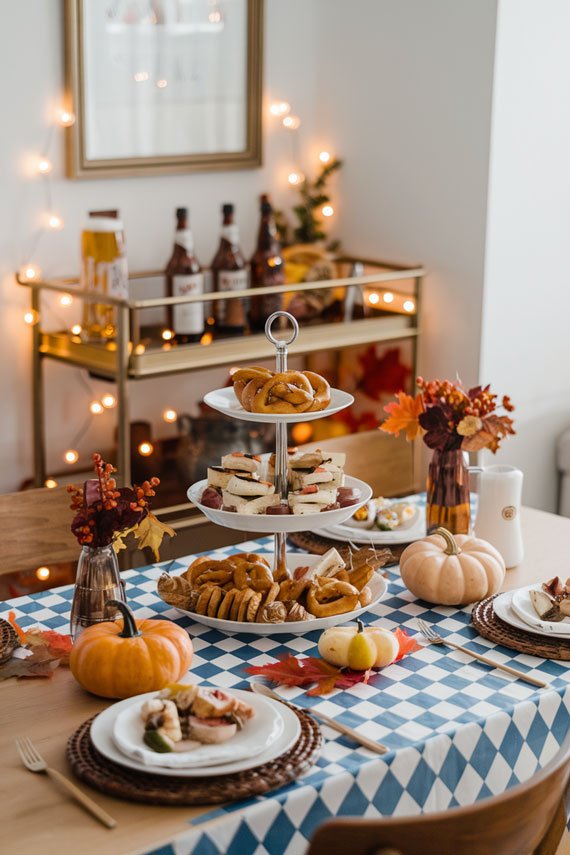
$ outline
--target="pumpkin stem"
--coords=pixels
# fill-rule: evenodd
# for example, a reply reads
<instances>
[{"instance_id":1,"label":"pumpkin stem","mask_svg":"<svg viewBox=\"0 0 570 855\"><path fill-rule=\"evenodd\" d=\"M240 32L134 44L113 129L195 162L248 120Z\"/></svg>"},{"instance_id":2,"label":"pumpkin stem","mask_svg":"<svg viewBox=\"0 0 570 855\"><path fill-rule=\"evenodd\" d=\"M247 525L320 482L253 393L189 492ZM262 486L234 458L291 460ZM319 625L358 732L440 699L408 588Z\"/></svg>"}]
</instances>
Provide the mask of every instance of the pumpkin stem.
<instances>
[{"instance_id":1,"label":"pumpkin stem","mask_svg":"<svg viewBox=\"0 0 570 855\"><path fill-rule=\"evenodd\" d=\"M440 527L433 533L439 535L443 537L446 543L446 547L444 551L446 555L457 555L461 553L461 550L452 534L446 528Z\"/></svg>"},{"instance_id":2,"label":"pumpkin stem","mask_svg":"<svg viewBox=\"0 0 570 855\"><path fill-rule=\"evenodd\" d=\"M123 631L119 633L119 637L126 638L134 638L142 635L142 633L138 630L133 613L125 602L113 599L111 599L106 601L106 605L115 606L121 613L123 620Z\"/></svg>"},{"instance_id":3,"label":"pumpkin stem","mask_svg":"<svg viewBox=\"0 0 570 855\"><path fill-rule=\"evenodd\" d=\"M362 633L364 629L363 622L359 619L356 620L357 626L357 634Z\"/></svg>"}]
</instances>

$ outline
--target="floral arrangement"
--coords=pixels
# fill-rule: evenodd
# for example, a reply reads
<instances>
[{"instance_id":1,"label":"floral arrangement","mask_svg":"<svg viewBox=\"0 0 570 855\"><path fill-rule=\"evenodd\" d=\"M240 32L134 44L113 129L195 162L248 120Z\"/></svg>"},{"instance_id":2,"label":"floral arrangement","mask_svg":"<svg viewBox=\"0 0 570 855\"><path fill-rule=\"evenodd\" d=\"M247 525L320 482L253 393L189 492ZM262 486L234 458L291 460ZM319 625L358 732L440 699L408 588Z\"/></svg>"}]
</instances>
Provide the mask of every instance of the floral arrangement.
<instances>
[{"instance_id":1,"label":"floral arrangement","mask_svg":"<svg viewBox=\"0 0 570 855\"><path fill-rule=\"evenodd\" d=\"M159 548L165 533L174 536L174 529L161 523L150 511L149 499L155 495L155 488L161 483L155 476L140 486L117 488L116 480L112 477L116 470L111 464L107 464L97 452L92 456L96 478L86 480L82 488L71 484L67 489L71 496L71 508L75 513L70 528L80 544L95 548L112 545L117 552L126 547L123 539L131 532L138 541L138 548L150 547L156 559L159 560Z\"/></svg>"},{"instance_id":2,"label":"floral arrangement","mask_svg":"<svg viewBox=\"0 0 570 855\"><path fill-rule=\"evenodd\" d=\"M381 426L381 430L396 435L405 430L409 442L421 434L428 448L443 451L461 450L475 452L486 448L495 453L506 436L515 434L513 420L509 415L496 413L500 406L507 414L515 410L508 395L503 396L501 404L497 404L497 395L491 392L489 385L483 387L479 386L465 390L460 381L453 383L447 380L426 381L420 376L416 381L420 391L416 397L400 392L396 396L398 400L383 407L389 415Z\"/></svg>"}]
</instances>

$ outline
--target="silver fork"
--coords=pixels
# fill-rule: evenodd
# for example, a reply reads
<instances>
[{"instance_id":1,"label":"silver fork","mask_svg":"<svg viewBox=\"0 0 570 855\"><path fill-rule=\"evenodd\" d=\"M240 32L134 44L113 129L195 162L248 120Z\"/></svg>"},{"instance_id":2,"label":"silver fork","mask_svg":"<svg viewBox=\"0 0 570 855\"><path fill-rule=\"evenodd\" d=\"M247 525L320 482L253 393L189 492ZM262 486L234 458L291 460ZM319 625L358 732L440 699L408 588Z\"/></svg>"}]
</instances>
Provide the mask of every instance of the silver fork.
<instances>
[{"instance_id":1,"label":"silver fork","mask_svg":"<svg viewBox=\"0 0 570 855\"><path fill-rule=\"evenodd\" d=\"M16 742L17 750L24 765L29 771L37 773L46 773L51 779L55 781L105 826L109 828L114 828L118 824L113 818L81 790L57 770L49 767L28 737L17 737Z\"/></svg>"},{"instance_id":2,"label":"silver fork","mask_svg":"<svg viewBox=\"0 0 570 855\"><path fill-rule=\"evenodd\" d=\"M440 636L434 629L421 619L417 618L417 623L420 630L425 639L430 643L441 644L462 652L483 663L492 667L503 671L522 680L542 688L549 688L549 684L504 664L498 662L488 657L479 654L469 649Z\"/></svg>"}]
</instances>

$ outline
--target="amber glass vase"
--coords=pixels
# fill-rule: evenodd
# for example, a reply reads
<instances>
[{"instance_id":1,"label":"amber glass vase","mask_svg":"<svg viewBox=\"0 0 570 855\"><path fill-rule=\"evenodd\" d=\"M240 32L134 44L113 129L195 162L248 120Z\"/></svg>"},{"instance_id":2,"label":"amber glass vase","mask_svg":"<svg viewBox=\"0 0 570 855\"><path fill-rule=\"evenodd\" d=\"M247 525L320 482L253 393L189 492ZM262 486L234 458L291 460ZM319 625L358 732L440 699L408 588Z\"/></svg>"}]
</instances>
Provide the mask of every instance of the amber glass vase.
<instances>
[{"instance_id":1,"label":"amber glass vase","mask_svg":"<svg viewBox=\"0 0 570 855\"><path fill-rule=\"evenodd\" d=\"M470 529L470 509L469 476L464 456L462 450L443 451L435 450L429 466L427 482L427 495L426 520L428 533L432 532L439 527L444 527L453 534L468 534Z\"/></svg>"}]
</instances>

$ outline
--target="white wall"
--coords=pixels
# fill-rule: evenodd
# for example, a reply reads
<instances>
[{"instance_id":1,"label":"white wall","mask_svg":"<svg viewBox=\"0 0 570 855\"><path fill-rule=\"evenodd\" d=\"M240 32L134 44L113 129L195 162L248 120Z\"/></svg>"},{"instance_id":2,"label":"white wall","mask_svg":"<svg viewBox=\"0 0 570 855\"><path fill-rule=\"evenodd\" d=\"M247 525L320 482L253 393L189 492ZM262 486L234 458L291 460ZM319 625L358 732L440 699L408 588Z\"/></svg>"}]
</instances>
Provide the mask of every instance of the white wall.
<instances>
[{"instance_id":1,"label":"white wall","mask_svg":"<svg viewBox=\"0 0 570 855\"><path fill-rule=\"evenodd\" d=\"M49 136L50 110L59 103L63 85L63 4L57 0L21 0L8 6L0 32L0 103L1 107L0 174L0 492L15 489L32 472L29 329L21 322L29 294L14 283L13 271L30 258L46 202L42 181L25 176L26 157L42 151ZM279 205L291 197L285 180L292 163L291 140L286 131L269 122L265 132L264 168L257 170L127 179L71 181L64 177L62 131L56 131L52 147L54 205L67 224L63 232L43 235L32 257L47 275L69 274L78 271L80 229L88 209L116 207L121 210L126 227L129 262L132 269L152 269L165 262L171 250L175 206L190 205L198 256L209 264L218 242L221 202L235 201L245 253L252 253L258 217L258 194L270 189ZM316 73L317 7L300 0L266 0L265 97L288 98L303 118L302 146L311 137L315 100ZM61 454L86 421L91 394L83 382L87 376L73 369L49 363L47 367L48 441L48 466L61 470ZM132 417L150 419L164 436L175 429L162 423L159 415L167 405L186 412L207 388L220 381L224 371L132 383ZM108 412L94 420L77 447L85 458L94 448L110 446L115 414ZM88 384L97 395L109 386L89 379ZM58 310L58 316L68 324L75 309Z\"/></svg>"},{"instance_id":2,"label":"white wall","mask_svg":"<svg viewBox=\"0 0 570 855\"><path fill-rule=\"evenodd\" d=\"M568 265L570 225L570 53L570 6L566 0L549 0L548 4L529 0L499 0L495 78L481 368L481 379L491 381L498 391L510 393L516 406L517 436L508 440L500 454L500 460L521 466L525 474L523 501L533 506L555 511L556 494L555 443L559 433L570 426L570 275Z\"/></svg>"},{"instance_id":3,"label":"white wall","mask_svg":"<svg viewBox=\"0 0 570 855\"><path fill-rule=\"evenodd\" d=\"M487 189L496 7L496 0L427 0L357 0L319 0L321 23L317 126L324 143L333 144L347 162L339 178L338 231L350 251L390 259L422 262L430 271L424 289L425 333L421 369L427 376L454 376L457 371L467 384L478 380L487 196Z\"/></svg>"}]
</instances>

